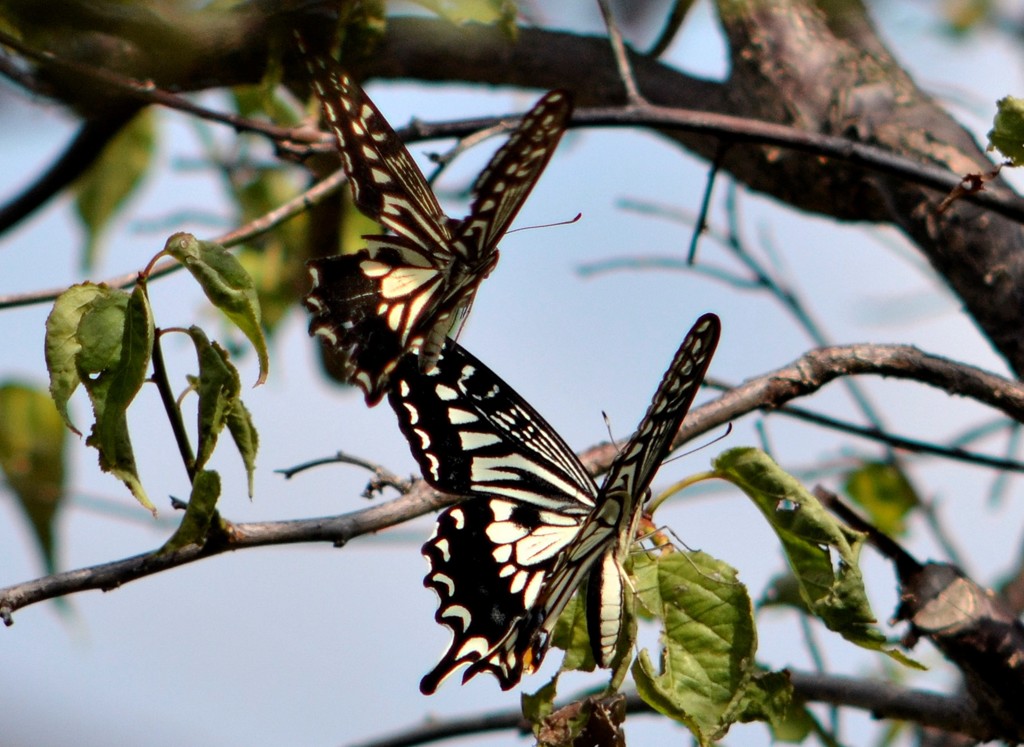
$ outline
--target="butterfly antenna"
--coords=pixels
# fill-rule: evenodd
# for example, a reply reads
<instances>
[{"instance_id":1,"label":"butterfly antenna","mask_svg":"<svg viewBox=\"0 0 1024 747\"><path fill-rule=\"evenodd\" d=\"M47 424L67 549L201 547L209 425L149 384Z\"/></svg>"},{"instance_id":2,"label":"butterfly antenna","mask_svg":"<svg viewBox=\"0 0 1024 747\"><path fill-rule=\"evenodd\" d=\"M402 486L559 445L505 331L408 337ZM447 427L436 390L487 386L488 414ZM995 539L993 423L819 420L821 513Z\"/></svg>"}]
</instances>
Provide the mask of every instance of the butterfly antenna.
<instances>
[{"instance_id":1,"label":"butterfly antenna","mask_svg":"<svg viewBox=\"0 0 1024 747\"><path fill-rule=\"evenodd\" d=\"M610 418L606 412L602 409L601 413L606 429L609 441L614 446L617 456L621 454L621 448L613 433ZM648 493L650 492L648 488Z\"/></svg>"},{"instance_id":2,"label":"butterfly antenna","mask_svg":"<svg viewBox=\"0 0 1024 747\"><path fill-rule=\"evenodd\" d=\"M527 226L510 230L506 232L506 235L520 231L538 228L547 228L574 224L580 221L582 217L582 212L576 214L576 216L569 220L531 226Z\"/></svg>"},{"instance_id":3,"label":"butterfly antenna","mask_svg":"<svg viewBox=\"0 0 1024 747\"><path fill-rule=\"evenodd\" d=\"M667 464L691 455L701 450L711 446L720 441L728 437L734 428L731 422L726 425L725 432L706 443L695 447L692 449L665 460L662 465Z\"/></svg>"}]
</instances>

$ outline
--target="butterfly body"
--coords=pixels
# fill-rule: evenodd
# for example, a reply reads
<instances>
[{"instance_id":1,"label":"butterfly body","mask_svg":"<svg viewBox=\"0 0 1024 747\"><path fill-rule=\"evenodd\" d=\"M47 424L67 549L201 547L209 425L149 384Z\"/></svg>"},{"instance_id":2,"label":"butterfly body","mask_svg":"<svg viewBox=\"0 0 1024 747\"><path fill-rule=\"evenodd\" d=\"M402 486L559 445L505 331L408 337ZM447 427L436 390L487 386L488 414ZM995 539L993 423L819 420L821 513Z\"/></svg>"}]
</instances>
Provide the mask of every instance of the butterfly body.
<instances>
[{"instance_id":1,"label":"butterfly body","mask_svg":"<svg viewBox=\"0 0 1024 747\"><path fill-rule=\"evenodd\" d=\"M719 336L719 320L709 313L697 321L679 348L635 434L614 460L600 490L564 441L528 403L484 365L452 340L446 340L434 369L423 373L413 356L405 356L394 371L389 399L424 477L433 487L468 499L440 513L433 537L422 548L431 568L424 583L439 595L436 620L452 630L452 641L439 663L421 682L421 691L430 694L455 670L466 664L463 681L485 670L495 675L504 690L512 687L541 664L556 621L577 588L586 588L588 632L595 659L602 667L611 665L624 627L623 603L625 591L622 562L633 540L647 488L665 456L709 364Z\"/></svg>"},{"instance_id":2,"label":"butterfly body","mask_svg":"<svg viewBox=\"0 0 1024 747\"><path fill-rule=\"evenodd\" d=\"M418 354L423 372L432 369L445 338L467 314L480 283L494 270L498 257L497 246L536 183L563 133L572 109L570 96L564 91L549 91L526 115L475 182L470 212L462 221L445 216L431 188L403 143L368 96L331 58L311 54L304 40L297 35L299 50L304 56L327 122L333 131L357 209L389 230L390 234L364 237L368 245L354 254L312 260L309 265L313 285L305 301L313 316L309 330L341 351L344 376L363 388L368 405L377 404L386 390L389 378L403 353Z\"/></svg>"}]
</instances>

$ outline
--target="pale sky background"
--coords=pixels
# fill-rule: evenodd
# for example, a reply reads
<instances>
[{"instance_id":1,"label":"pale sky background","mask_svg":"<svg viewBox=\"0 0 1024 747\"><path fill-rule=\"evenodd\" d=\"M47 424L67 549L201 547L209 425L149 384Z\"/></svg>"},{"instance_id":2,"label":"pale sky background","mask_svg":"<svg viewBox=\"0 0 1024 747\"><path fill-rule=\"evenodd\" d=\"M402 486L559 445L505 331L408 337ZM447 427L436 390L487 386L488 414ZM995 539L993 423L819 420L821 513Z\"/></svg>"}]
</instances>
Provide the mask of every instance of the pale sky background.
<instances>
[{"instance_id":1,"label":"pale sky background","mask_svg":"<svg viewBox=\"0 0 1024 747\"><path fill-rule=\"evenodd\" d=\"M429 699L419 695L418 682L442 654L449 632L434 622L435 596L421 585L426 566L418 550L431 531L430 516L375 537L359 538L341 550L324 545L260 549L229 554L138 581L110 593L88 592L70 598L70 617L43 603L17 612L13 628L0 630L3 745L217 745L352 745L436 719L518 708L519 698L484 675L461 687L456 676ZM582 211L578 224L513 233L502 242L501 262L480 293L461 342L525 397L578 450L607 438L601 411L607 411L616 438L629 437L682 336L700 312L720 314L725 330L710 375L736 383L792 361L812 345L775 300L685 272L621 272L583 279L579 266L615 256L685 255L691 227L622 210L622 198L696 212L708 168L649 133L612 129L569 132L515 224L520 227L563 221ZM836 342L903 342L1005 374L1005 367L916 254L894 231L843 225L781 209L761 197L740 193L743 225L752 248L769 242L787 276ZM298 307L272 339L272 373L267 386L244 391L262 438L254 501L246 498L240 461L223 445L215 461L225 482L221 513L236 523L331 515L359 509L368 474L353 467L328 466L286 481L273 471L344 449L405 474L416 469L387 404L367 411L359 394L326 383ZM1020 51L1005 37L983 32L961 41L942 35L929 3L879 3L875 20L909 71L983 141L998 97L1024 92ZM159 166L108 241L94 280L140 269L175 230L210 238L231 226L169 221L181 213L229 214L209 173L181 167L200 153L191 124L176 112L162 112ZM97 471L95 453L76 440L71 447L72 498L59 520L60 566L70 570L158 548L173 529L153 521L116 480ZM1015 562L1024 512L1016 479L999 507L985 504L993 472L949 463L921 462L912 475L955 535L977 581L992 583ZM678 496L657 515L682 541L735 565L755 600L783 563L774 538L756 511L737 491L718 487ZM0 244L0 295L75 282L82 238L68 201L61 199ZM65 146L75 127L68 117L42 101L29 102L5 89L0 116L0 200L14 194ZM996 414L913 384L861 379L895 433L942 440ZM393 124L526 110L536 93L373 84L369 93ZM146 386L130 413L141 474L165 521L175 519L166 496L188 496L188 484L154 389ZM775 458L790 471L881 453L880 448L773 417L764 423ZM46 385L41 338L47 307L4 311L0 382L15 378ZM721 42L707 4L700 1L666 59L689 72L714 77L725 75ZM0 586L36 578L42 567L10 495L0 491ZM151 285L158 326L184 325L199 317L213 336L219 322L184 273ZM794 615L773 611L761 617L759 659L769 667L811 667ZM706 468L711 457L729 447L760 444L754 418L747 418L723 441L665 466L654 487ZM854 674L878 670L880 661L816 628L830 671ZM885 621L896 605L892 574L871 550L863 558L876 615ZM632 716L626 724L631 739L689 740L686 731L661 719ZM844 390L835 384L802 405L856 419ZM484 164L489 148L463 157L441 184L458 188ZM915 653L936 669L909 682L941 689L952 675L925 644ZM189 346L173 339L164 349L179 383L195 364ZM943 559L923 525L915 524L910 548L921 559ZM701 262L737 270L737 264L712 240L702 242ZM764 726L733 727L730 744L766 744ZM853 718L850 743L866 744L876 730L867 717ZM563 678L562 694L604 682L601 674ZM72 414L82 429L89 423L88 402L78 393ZM474 744L528 744L525 738L499 733ZM557 24L599 32L595 19L563 18ZM718 186L712 220L722 226L725 179ZM257 378L251 355L239 363L247 385ZM524 679L523 691L533 692L547 681L543 674ZM427 142L411 147L416 158L447 145ZM561 652L551 651L544 672L553 671ZM451 215L463 215L466 204L445 203Z\"/></svg>"}]
</instances>

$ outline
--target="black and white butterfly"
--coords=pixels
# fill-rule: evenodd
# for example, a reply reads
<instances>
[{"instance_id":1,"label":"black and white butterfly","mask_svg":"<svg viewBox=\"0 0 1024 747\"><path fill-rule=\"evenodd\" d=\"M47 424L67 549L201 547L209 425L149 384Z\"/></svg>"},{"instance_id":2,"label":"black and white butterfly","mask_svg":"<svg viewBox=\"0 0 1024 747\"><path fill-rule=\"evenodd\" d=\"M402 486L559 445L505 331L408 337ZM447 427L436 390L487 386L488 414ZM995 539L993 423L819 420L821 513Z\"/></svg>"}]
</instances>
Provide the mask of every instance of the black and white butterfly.
<instances>
[{"instance_id":1,"label":"black and white butterfly","mask_svg":"<svg viewBox=\"0 0 1024 747\"><path fill-rule=\"evenodd\" d=\"M389 399L426 481L439 490L470 498L440 513L434 535L422 548L431 568L423 583L437 592L440 601L435 620L452 629L452 641L438 665L421 680L420 691L429 695L457 668L468 663L462 682L485 670L496 676L503 690L511 688L540 665L557 618L577 588L585 586L587 626L596 663L610 667L624 629L622 560L633 540L646 490L668 451L708 367L721 331L718 317L707 313L695 323L677 352L637 430L613 462L600 490L567 444L522 397L453 340L447 340L435 369L423 374L412 355L404 358L393 373Z\"/></svg>"},{"instance_id":2,"label":"black and white butterfly","mask_svg":"<svg viewBox=\"0 0 1024 747\"><path fill-rule=\"evenodd\" d=\"M330 57L311 55L300 35L296 35L327 122L334 133L357 209L393 232L387 235L365 236L368 245L356 253L310 261L312 288L304 301L313 314L309 333L321 336L343 354L343 375L363 389L369 406L380 401L392 371L405 352L418 352L421 371L432 369L447 334L461 323L482 280L493 270L498 258L497 246L542 173L564 131L573 107L568 93L555 90L542 96L475 181L471 212L462 220L447 217L409 152L369 97Z\"/></svg>"}]
</instances>

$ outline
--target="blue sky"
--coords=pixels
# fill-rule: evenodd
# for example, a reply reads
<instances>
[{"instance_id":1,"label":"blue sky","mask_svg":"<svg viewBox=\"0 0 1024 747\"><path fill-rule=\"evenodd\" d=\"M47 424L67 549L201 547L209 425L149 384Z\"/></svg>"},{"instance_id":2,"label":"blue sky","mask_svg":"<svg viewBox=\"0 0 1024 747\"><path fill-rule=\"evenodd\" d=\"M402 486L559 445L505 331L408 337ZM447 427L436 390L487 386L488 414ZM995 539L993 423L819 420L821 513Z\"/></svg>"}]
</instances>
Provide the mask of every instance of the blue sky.
<instances>
[{"instance_id":1,"label":"blue sky","mask_svg":"<svg viewBox=\"0 0 1024 747\"><path fill-rule=\"evenodd\" d=\"M428 700L416 687L443 651L448 633L433 622L435 599L422 585L425 564L418 550L432 526L428 516L380 536L359 539L342 549L320 546L271 548L235 553L138 581L110 593L87 592L70 599L70 618L43 604L19 611L12 628L0 631L0 688L6 693L5 743L22 745L131 743L153 745L347 744L382 736L420 721L518 706L517 692L503 693L485 676L462 688L452 680ZM691 228L621 209L623 199L696 211L708 168L652 135L618 129L569 133L515 224L545 225L584 213L577 224L512 233L501 243L502 260L478 297L461 342L518 390L578 450L606 439L603 410L617 439L629 437L689 323L706 310L721 315L725 331L710 375L736 382L788 363L811 345L773 299L737 290L692 273L624 271L583 279L580 265L617 256L684 255ZM766 240L836 342L905 342L1005 374L1003 364L897 233L793 214L756 195L741 194L744 224L751 246ZM226 481L221 513L238 522L338 514L360 508L367 474L352 467L328 466L286 481L272 471L344 449L407 474L416 468L386 404L368 411L357 393L339 390L322 380L302 309L296 309L273 340L271 380L244 395L262 434L256 497L249 502L239 461L227 450L215 460ZM981 139L988 128L996 98L1023 90L1019 52L989 35L958 42L939 34L925 8L885 3L876 20L911 72ZM139 269L177 229L212 238L223 228L177 223L155 231L145 226L190 209L216 214L219 198L206 173L179 167L200 152L187 120L171 112L162 114L161 177L148 182L107 247L93 280ZM73 500L60 519L61 567L76 568L147 551L162 543L169 531L135 506L119 482L97 471L94 452L72 443ZM929 462L913 473L957 536L978 580L988 583L1014 562L1024 508L1012 500L989 511L980 509L992 472ZM658 514L685 544L707 551L738 567L754 598L783 562L757 512L734 490L686 493ZM63 199L2 240L0 295L75 282L82 238ZM0 196L15 194L66 143L74 128L69 118L43 103L4 96ZM393 123L527 109L535 94L373 84L369 93ZM908 383L863 381L897 433L942 438L994 414ZM131 412L142 476L158 504L189 491L155 393L149 386ZM4 312L1 374L45 385L41 329L48 309L33 307ZM849 441L778 419L765 421L775 458L790 470L850 459ZM0 586L34 578L41 570L10 496L0 492ZM690 72L722 74L721 45L704 4L667 57ZM199 292L181 275L152 285L158 324L216 323ZM793 617L771 612L762 619L761 656L769 666L811 666ZM750 417L724 441L665 466L655 487L700 470L723 448L761 442ZM834 670L858 674L879 661L818 630L816 636ZM887 619L895 604L891 572L869 551L864 558L877 615ZM847 395L835 384L803 405L853 418ZM682 736L675 727L640 717L628 721L631 737ZM445 179L456 187L483 165L490 151L468 154ZM193 363L186 344L170 342L165 350L180 380ZM736 269L722 249L707 239L700 250L703 263ZM942 557L921 526L910 548L921 557ZM752 725L733 732L744 743L766 743L764 729ZM130 519L96 509L96 498L120 505ZM563 682L563 693L601 680L579 677ZM240 362L245 383L257 378L252 358ZM500 735L477 743L523 744L519 737ZM949 676L941 667L926 681L939 688ZM413 155L444 149L444 144L417 144ZM87 403L78 399L76 421L88 423ZM546 682L539 674L523 683L529 692ZM711 221L723 221L720 198ZM466 205L445 204L454 216Z\"/></svg>"}]
</instances>

